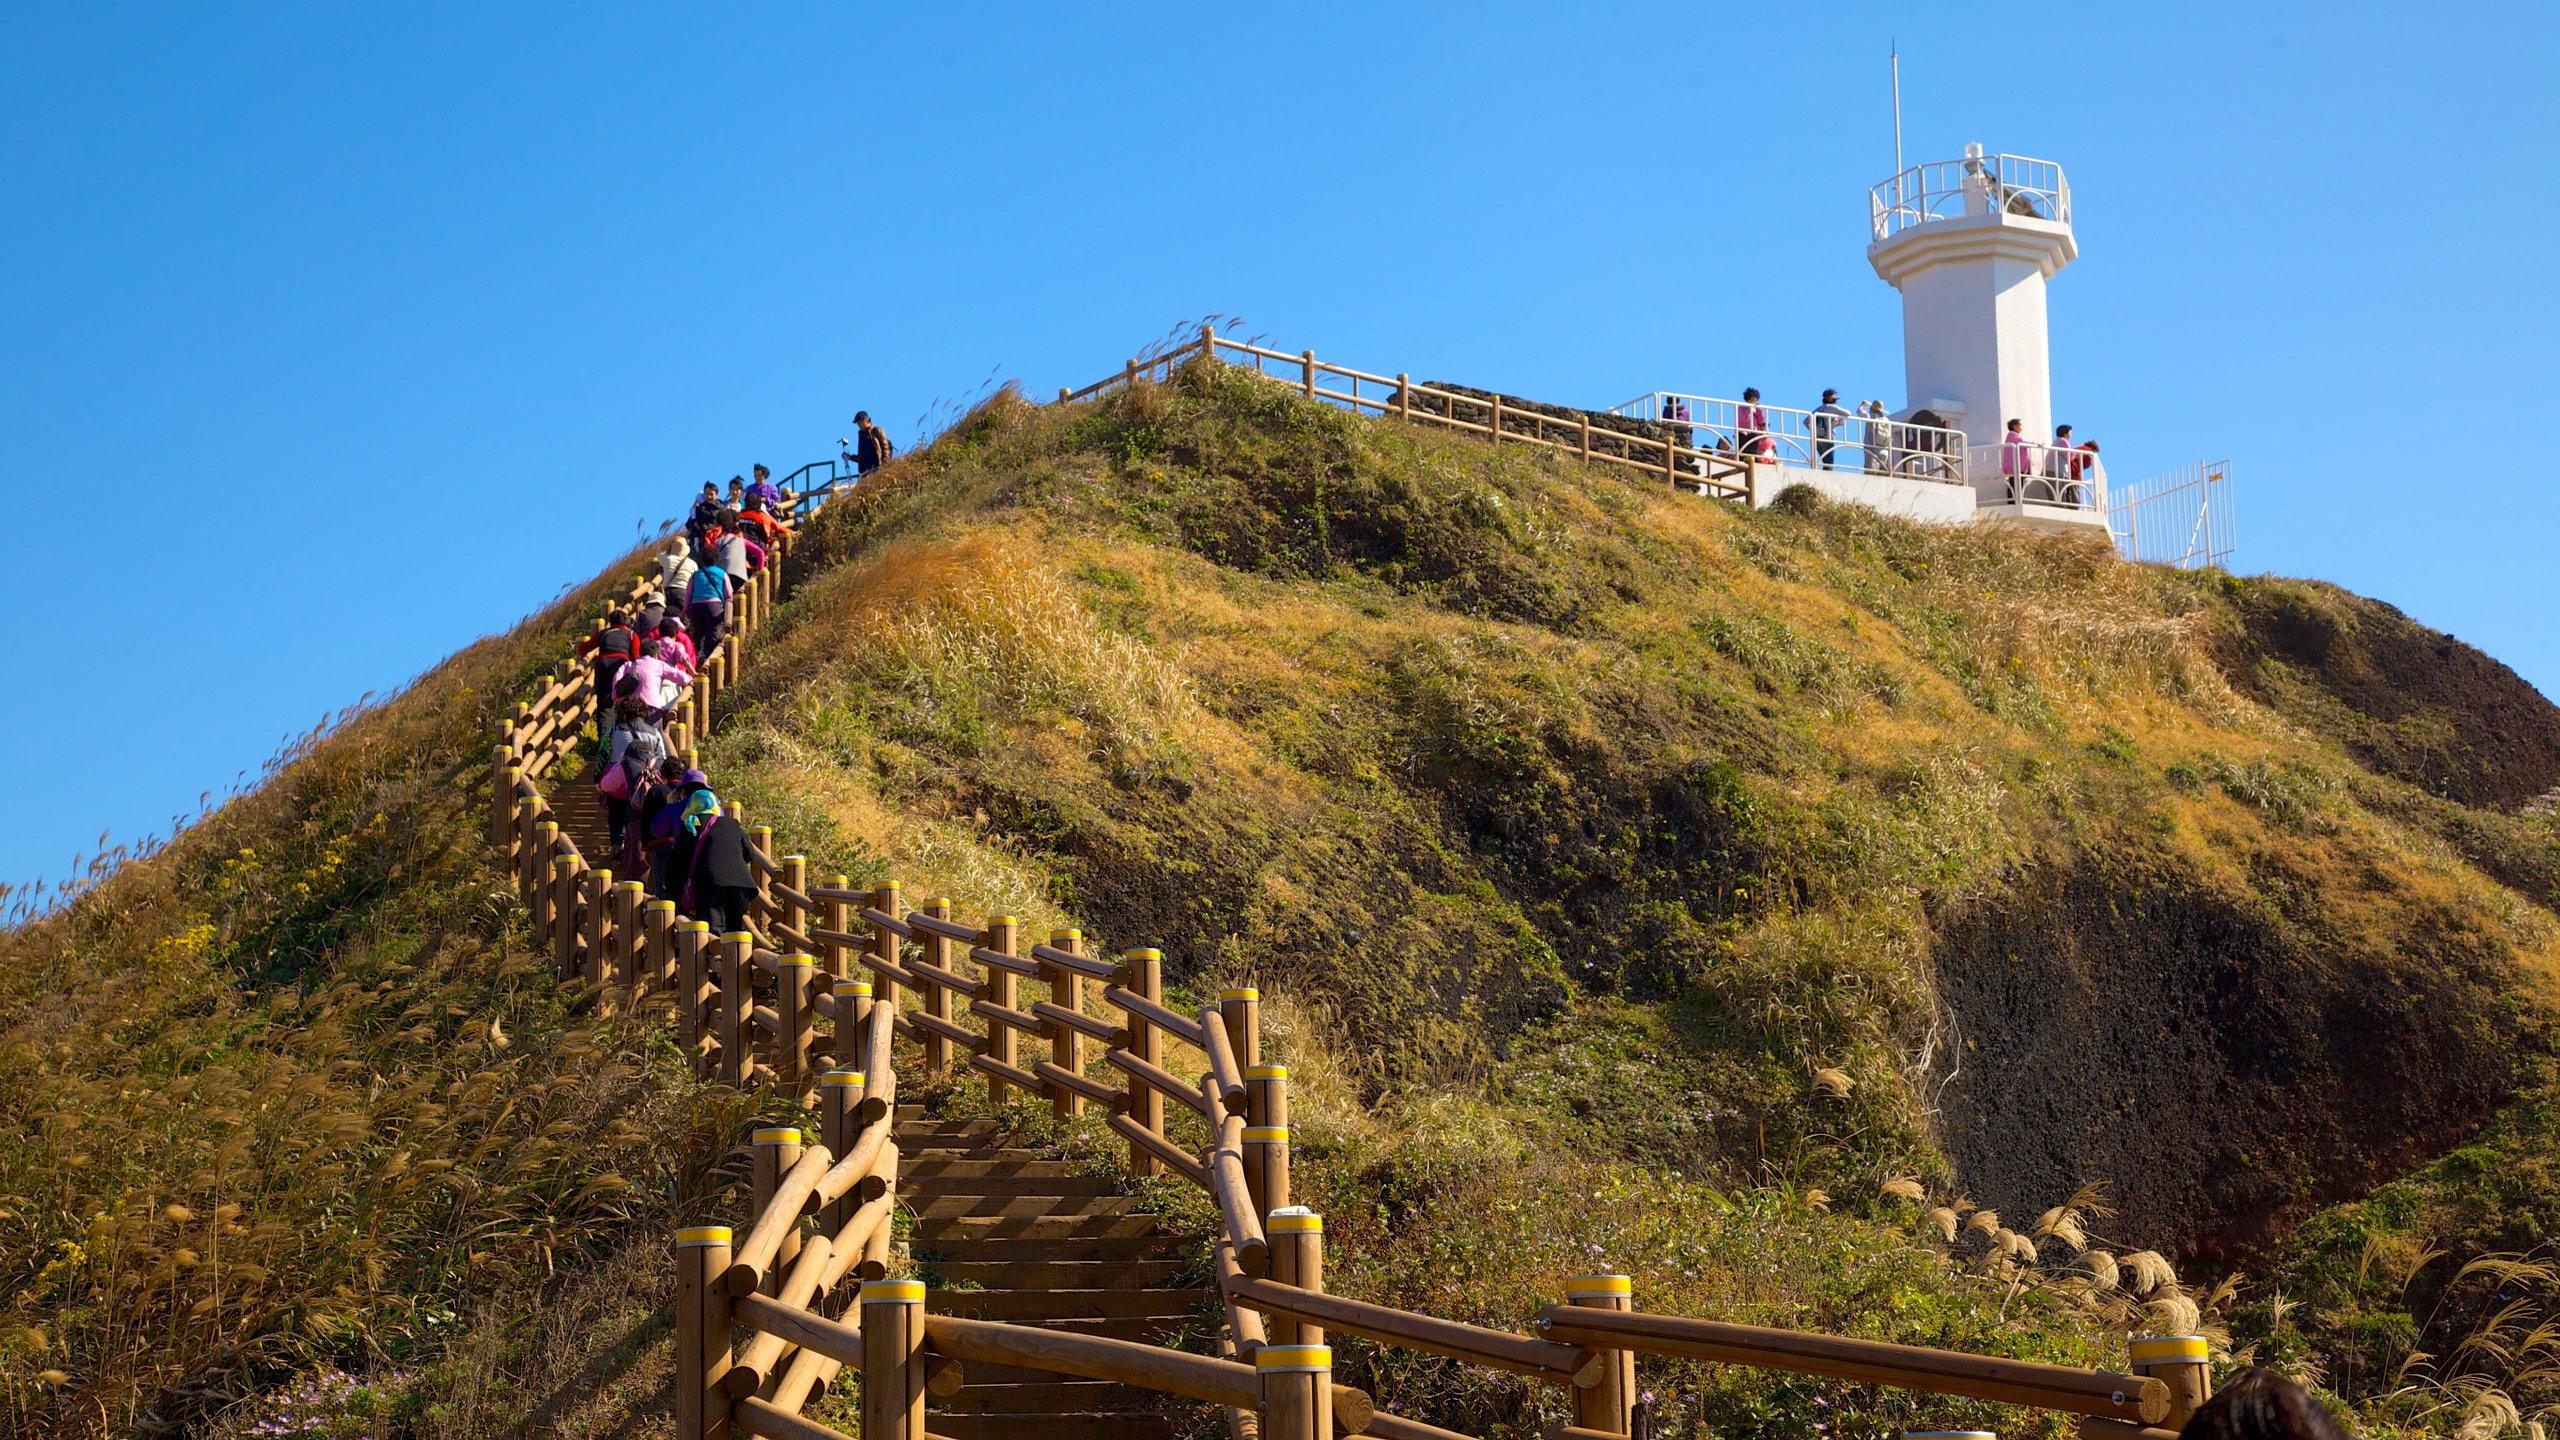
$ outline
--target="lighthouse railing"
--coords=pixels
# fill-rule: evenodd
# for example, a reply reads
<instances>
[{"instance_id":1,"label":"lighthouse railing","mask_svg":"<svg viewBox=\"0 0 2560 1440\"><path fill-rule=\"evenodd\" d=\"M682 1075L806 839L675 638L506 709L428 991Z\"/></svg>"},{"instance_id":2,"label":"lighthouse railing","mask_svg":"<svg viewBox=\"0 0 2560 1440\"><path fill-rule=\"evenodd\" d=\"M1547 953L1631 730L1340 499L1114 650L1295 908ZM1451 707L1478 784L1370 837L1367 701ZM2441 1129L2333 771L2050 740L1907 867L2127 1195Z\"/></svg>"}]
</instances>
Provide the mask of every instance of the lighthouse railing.
<instances>
[{"instance_id":1,"label":"lighthouse railing","mask_svg":"<svg viewBox=\"0 0 2560 1440\"><path fill-rule=\"evenodd\" d=\"M1971 472L1986 483L1996 477L2006 482L2008 501L2106 513L2108 509L2105 475L2096 453L2069 446L2035 443L2013 446L2001 443L1972 446L1967 451Z\"/></svg>"},{"instance_id":2,"label":"lighthouse railing","mask_svg":"<svg viewBox=\"0 0 2560 1440\"><path fill-rule=\"evenodd\" d=\"M1612 408L1608 413L1626 418L1690 426L1694 447L1803 469L1899 476L1956 485L1968 484L1966 442L1962 431L1873 416L1825 416L1809 410L1763 405L1764 423L1746 431L1740 423L1740 400L1657 390Z\"/></svg>"},{"instance_id":3,"label":"lighthouse railing","mask_svg":"<svg viewBox=\"0 0 2560 1440\"><path fill-rule=\"evenodd\" d=\"M1904 230L1929 222L1998 213L2065 224L2071 223L2070 192L2061 167L2055 162L1999 153L1913 166L1870 190L1873 239L1881 242Z\"/></svg>"}]
</instances>

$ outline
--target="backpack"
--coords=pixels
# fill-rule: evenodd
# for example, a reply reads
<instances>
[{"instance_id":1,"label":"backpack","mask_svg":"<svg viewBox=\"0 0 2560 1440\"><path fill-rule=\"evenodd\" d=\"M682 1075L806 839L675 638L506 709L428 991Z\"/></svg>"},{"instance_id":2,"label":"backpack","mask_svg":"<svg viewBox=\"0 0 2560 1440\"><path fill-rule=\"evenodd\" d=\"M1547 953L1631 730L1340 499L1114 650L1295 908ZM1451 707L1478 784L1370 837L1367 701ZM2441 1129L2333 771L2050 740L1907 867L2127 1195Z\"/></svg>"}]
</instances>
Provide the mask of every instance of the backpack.
<instances>
[{"instance_id":1,"label":"backpack","mask_svg":"<svg viewBox=\"0 0 2560 1440\"><path fill-rule=\"evenodd\" d=\"M637 657L638 646L633 632L626 626L611 626L598 633L596 659L616 658L627 662Z\"/></svg>"},{"instance_id":2,"label":"backpack","mask_svg":"<svg viewBox=\"0 0 2560 1440\"><path fill-rule=\"evenodd\" d=\"M715 564L698 567L690 585L689 600L694 603L710 601L724 601L727 597L727 573L719 566Z\"/></svg>"}]
</instances>

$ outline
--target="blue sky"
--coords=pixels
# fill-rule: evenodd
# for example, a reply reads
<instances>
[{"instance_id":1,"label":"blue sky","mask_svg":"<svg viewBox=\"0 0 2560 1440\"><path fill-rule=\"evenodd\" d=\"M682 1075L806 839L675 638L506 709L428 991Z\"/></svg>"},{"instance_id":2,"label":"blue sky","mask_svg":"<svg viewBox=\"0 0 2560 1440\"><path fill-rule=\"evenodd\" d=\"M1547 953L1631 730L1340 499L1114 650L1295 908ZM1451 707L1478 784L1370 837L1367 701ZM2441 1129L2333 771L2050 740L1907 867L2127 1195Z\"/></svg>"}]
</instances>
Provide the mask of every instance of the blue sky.
<instances>
[{"instance_id":1,"label":"blue sky","mask_svg":"<svg viewBox=\"0 0 2560 1440\"><path fill-rule=\"evenodd\" d=\"M1659 386L1807 404L1823 385L1901 400L1897 299L1864 266L1866 188L1892 169L1884 53L1899 38L1910 158L1952 157L1969 140L2066 164L2083 254L2052 286L2056 415L2103 442L2119 480L2205 457L2235 462L2243 569L2323 577L2390 600L2560 691L2549 436L2560 432L2560 309L2540 262L2560 229L2560 6L2072 6L753 6L8 6L0 35L0 483L18 520L20 671L0 739L44 799L0 830L0 881L62 874L99 836L148 833L327 713L509 623L676 510L702 479L826 456L859 406L906 439L933 405L1007 376L1040 394L1097 377L1177 320L1221 311L1285 348L1565 402L1607 404Z\"/></svg>"}]
</instances>

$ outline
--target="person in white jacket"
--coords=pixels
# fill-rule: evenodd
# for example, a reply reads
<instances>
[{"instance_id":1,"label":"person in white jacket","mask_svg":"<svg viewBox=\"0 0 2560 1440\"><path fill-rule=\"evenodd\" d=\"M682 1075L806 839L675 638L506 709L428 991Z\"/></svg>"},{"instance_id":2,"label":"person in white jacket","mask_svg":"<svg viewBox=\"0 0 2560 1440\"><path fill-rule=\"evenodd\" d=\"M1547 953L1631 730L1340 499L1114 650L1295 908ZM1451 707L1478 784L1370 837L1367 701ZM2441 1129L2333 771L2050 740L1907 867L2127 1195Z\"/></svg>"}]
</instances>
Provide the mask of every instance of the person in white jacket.
<instances>
[{"instance_id":1,"label":"person in white jacket","mask_svg":"<svg viewBox=\"0 0 2560 1440\"><path fill-rule=\"evenodd\" d=\"M685 539L671 535L665 542L661 556L661 591L675 604L681 605L690 588L690 583L697 567Z\"/></svg>"}]
</instances>

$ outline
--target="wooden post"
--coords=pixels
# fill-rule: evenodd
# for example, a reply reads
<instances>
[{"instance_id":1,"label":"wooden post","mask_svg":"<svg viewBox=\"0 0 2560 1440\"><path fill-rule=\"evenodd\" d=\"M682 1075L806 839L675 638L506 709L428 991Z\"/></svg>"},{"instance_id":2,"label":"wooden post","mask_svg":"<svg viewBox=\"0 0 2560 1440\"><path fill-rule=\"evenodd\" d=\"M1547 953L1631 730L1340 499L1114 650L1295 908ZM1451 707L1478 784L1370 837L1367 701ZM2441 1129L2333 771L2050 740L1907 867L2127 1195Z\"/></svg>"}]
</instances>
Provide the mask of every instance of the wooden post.
<instances>
[{"instance_id":1,"label":"wooden post","mask_svg":"<svg viewBox=\"0 0 2560 1440\"><path fill-rule=\"evenodd\" d=\"M782 956L776 994L776 1013L781 1023L776 1040L776 1066L778 1082L790 1095L800 1095L809 1066L816 1013L812 1001L812 988L816 971L814 957L797 952Z\"/></svg>"},{"instance_id":2,"label":"wooden post","mask_svg":"<svg viewBox=\"0 0 2560 1440\"><path fill-rule=\"evenodd\" d=\"M870 1068L870 1057L863 1053L863 1038L866 1034L868 1013L873 1002L873 987L869 980L839 980L832 982L836 1008L830 1042L830 1056L837 1069L864 1072Z\"/></svg>"},{"instance_id":3,"label":"wooden post","mask_svg":"<svg viewBox=\"0 0 2560 1440\"><path fill-rule=\"evenodd\" d=\"M1259 1440L1330 1440L1333 1431L1331 1408L1331 1353L1329 1345L1263 1345L1253 1355L1261 1392Z\"/></svg>"},{"instance_id":4,"label":"wooden post","mask_svg":"<svg viewBox=\"0 0 2560 1440\"><path fill-rule=\"evenodd\" d=\"M774 1198L783 1177L800 1161L804 1148L802 1133L795 1127L759 1128L752 1133L754 1214L761 1220ZM799 1254L802 1236L797 1223L785 1235L772 1263L765 1268L759 1288L765 1295L779 1295L784 1277Z\"/></svg>"},{"instance_id":5,"label":"wooden post","mask_svg":"<svg viewBox=\"0 0 2560 1440\"><path fill-rule=\"evenodd\" d=\"M821 1141L839 1161L847 1155L854 1141L857 1113L868 1077L858 1070L831 1068L818 1078ZM821 1233L831 1237L839 1233L857 1206L848 1197L840 1197L823 1208L820 1221Z\"/></svg>"},{"instance_id":6,"label":"wooden post","mask_svg":"<svg viewBox=\"0 0 2560 1440\"><path fill-rule=\"evenodd\" d=\"M762 866L750 862L749 868L756 890L755 907L768 917L777 913L769 879ZM769 826L758 825L750 830L750 839L756 851L768 862L774 858L773 829Z\"/></svg>"},{"instance_id":7,"label":"wooden post","mask_svg":"<svg viewBox=\"0 0 2560 1440\"><path fill-rule=\"evenodd\" d=\"M1270 1250L1270 1278L1279 1283L1318 1293L1323 1293L1323 1225L1321 1216L1304 1206L1289 1206L1269 1211L1265 1227ZM1279 1345L1309 1345L1326 1343L1322 1327L1276 1314L1269 1317L1269 1339Z\"/></svg>"},{"instance_id":8,"label":"wooden post","mask_svg":"<svg viewBox=\"0 0 2560 1440\"><path fill-rule=\"evenodd\" d=\"M2128 1343L2133 1373L2160 1379L2170 1390L2170 1414L2159 1423L2159 1429L2180 1430L2212 1393L2209 1344L2205 1338L2195 1334L2131 1339Z\"/></svg>"},{"instance_id":9,"label":"wooden post","mask_svg":"<svg viewBox=\"0 0 2560 1440\"><path fill-rule=\"evenodd\" d=\"M510 744L501 743L497 750L494 766L491 831L492 842L502 850L511 862L513 857L512 843L516 785L522 774Z\"/></svg>"},{"instance_id":10,"label":"wooden post","mask_svg":"<svg viewBox=\"0 0 2560 1440\"><path fill-rule=\"evenodd\" d=\"M1303 353L1303 393L1311 399L1316 392L1316 365L1314 351L1308 350Z\"/></svg>"},{"instance_id":11,"label":"wooden post","mask_svg":"<svg viewBox=\"0 0 2560 1440\"><path fill-rule=\"evenodd\" d=\"M1491 439L1498 444L1502 433L1502 397L1498 394L1491 396L1489 429Z\"/></svg>"},{"instance_id":12,"label":"wooden post","mask_svg":"<svg viewBox=\"0 0 2560 1440\"><path fill-rule=\"evenodd\" d=\"M872 925L871 954L881 960L895 966L899 955L899 936L886 925L875 921ZM900 884L892 880L882 882L873 889L870 908L886 916L897 916L900 911ZM895 982L874 971L874 1003L897 1004L897 991Z\"/></svg>"},{"instance_id":13,"label":"wooden post","mask_svg":"<svg viewBox=\"0 0 2560 1440\"><path fill-rule=\"evenodd\" d=\"M674 968L676 916L673 901L651 900L645 904L641 926L644 935L643 984L650 991L672 989L675 982ZM679 1039L689 1038L688 1033L680 1030Z\"/></svg>"},{"instance_id":14,"label":"wooden post","mask_svg":"<svg viewBox=\"0 0 2560 1440\"><path fill-rule=\"evenodd\" d=\"M987 921L984 950L1013 957L1019 953L1019 919L1004 915ZM986 965L987 1003L1009 1009L1018 1008L1017 975L1011 969ZM1011 1025L991 1021L987 1026L988 1058L1009 1067L1017 1065L1017 1033ZM986 1082L990 1106L1002 1105L1013 1087L992 1073Z\"/></svg>"},{"instance_id":15,"label":"wooden post","mask_svg":"<svg viewBox=\"0 0 2560 1440\"><path fill-rule=\"evenodd\" d=\"M1570 1387L1575 1426L1609 1435L1631 1436L1636 1398L1634 1353L1627 1350L1605 1350L1598 1352L1608 1361L1597 1384ZM1617 1311L1633 1310L1631 1278L1622 1274L1573 1277L1566 1281L1566 1301L1568 1305Z\"/></svg>"},{"instance_id":16,"label":"wooden post","mask_svg":"<svg viewBox=\"0 0 2560 1440\"><path fill-rule=\"evenodd\" d=\"M1050 1041L1051 1063L1071 1074L1082 1074L1081 1036L1075 1029L1053 1020L1043 1022ZM1041 970L1050 994L1050 1003L1070 1011L1081 1011L1082 979L1077 973L1043 960ZM1062 1120L1082 1114L1084 1096L1054 1081L1049 1087L1054 1114ZM1081 931L1073 928L1053 931L1049 947L1075 954L1081 951Z\"/></svg>"},{"instance_id":17,"label":"wooden post","mask_svg":"<svg viewBox=\"0 0 2560 1440\"><path fill-rule=\"evenodd\" d=\"M780 885L803 896L808 892L807 862L805 856L793 855L781 858ZM795 901L776 892L776 902L780 923L796 934L805 936L808 926L807 912Z\"/></svg>"},{"instance_id":18,"label":"wooden post","mask_svg":"<svg viewBox=\"0 0 2560 1440\"><path fill-rule=\"evenodd\" d=\"M1201 331L1199 344L1201 353L1204 357L1215 359L1216 330L1214 323L1204 323L1201 327Z\"/></svg>"},{"instance_id":19,"label":"wooden post","mask_svg":"<svg viewBox=\"0 0 2560 1440\"><path fill-rule=\"evenodd\" d=\"M1672 440L1666 438L1661 442L1665 453L1663 463L1666 483L1677 486L1676 469L1676 456L1677 446Z\"/></svg>"},{"instance_id":20,"label":"wooden post","mask_svg":"<svg viewBox=\"0 0 2560 1440\"><path fill-rule=\"evenodd\" d=\"M850 890L849 877L836 875L828 878L827 888L839 892L838 898L829 898L823 901L823 928L841 934L848 931L848 906L839 894ZM849 959L847 946L840 940L829 939L822 941L822 962L828 974L838 980L848 978Z\"/></svg>"},{"instance_id":21,"label":"wooden post","mask_svg":"<svg viewBox=\"0 0 2560 1440\"><path fill-rule=\"evenodd\" d=\"M688 1054L696 1079L710 1079L710 1041L713 1031L705 1022L705 1006L711 990L713 958L707 922L690 921L681 923L673 933L677 974L676 980L678 1041Z\"/></svg>"},{"instance_id":22,"label":"wooden post","mask_svg":"<svg viewBox=\"0 0 2560 1440\"><path fill-rule=\"evenodd\" d=\"M923 1282L913 1280L872 1280L862 1283L859 1294L862 1353L863 1440L922 1440L924 1436Z\"/></svg>"},{"instance_id":23,"label":"wooden post","mask_svg":"<svg viewBox=\"0 0 2560 1440\"><path fill-rule=\"evenodd\" d=\"M1153 947L1125 951L1122 963L1122 984L1131 992L1148 1001L1162 1003L1161 952ZM1132 1120L1148 1132L1161 1137L1164 1132L1164 1096L1154 1087L1133 1082L1130 1086L1129 1113ZM1151 1065L1162 1065L1162 1037L1160 1029L1136 1013L1126 1014L1129 1051ZM1143 1178L1161 1173L1163 1167L1151 1151L1134 1141L1130 1145L1132 1173Z\"/></svg>"},{"instance_id":24,"label":"wooden post","mask_svg":"<svg viewBox=\"0 0 2560 1440\"><path fill-rule=\"evenodd\" d=\"M613 943L612 899L614 876L610 869L590 868L584 876L581 899L584 907L584 922L579 974L602 989L610 985L611 950ZM609 997L599 995L599 1010L610 1009Z\"/></svg>"},{"instance_id":25,"label":"wooden post","mask_svg":"<svg viewBox=\"0 0 2560 1440\"><path fill-rule=\"evenodd\" d=\"M1220 995L1220 1013L1239 1066L1256 1066L1260 1061L1258 1014L1259 991L1251 986L1223 989Z\"/></svg>"},{"instance_id":26,"label":"wooden post","mask_svg":"<svg viewBox=\"0 0 2560 1440\"><path fill-rule=\"evenodd\" d=\"M1399 372L1396 377L1397 391L1397 403L1399 418L1408 422L1411 420L1411 390L1408 372Z\"/></svg>"},{"instance_id":27,"label":"wooden post","mask_svg":"<svg viewBox=\"0 0 2560 1440\"><path fill-rule=\"evenodd\" d=\"M556 856L553 862L555 969L559 979L575 979L579 973L580 924L580 862L567 856Z\"/></svg>"},{"instance_id":28,"label":"wooden post","mask_svg":"<svg viewBox=\"0 0 2560 1440\"><path fill-rule=\"evenodd\" d=\"M1588 412L1582 412L1580 416L1579 431L1580 457L1586 464L1592 459L1591 434L1591 422Z\"/></svg>"},{"instance_id":29,"label":"wooden post","mask_svg":"<svg viewBox=\"0 0 2560 1440\"><path fill-rule=\"evenodd\" d=\"M920 976L919 996L923 1013L946 1021L951 1018L951 992L945 986ZM927 1073L938 1072L950 1064L949 1043L942 1034L927 1027L920 1042ZM927 934L921 940L925 961L939 969L951 971L952 941L940 934ZM938 897L923 903L922 912L935 919L948 920L952 912L952 902L946 897Z\"/></svg>"},{"instance_id":30,"label":"wooden post","mask_svg":"<svg viewBox=\"0 0 2560 1440\"><path fill-rule=\"evenodd\" d=\"M1123 390L1133 389L1138 373L1138 362L1134 359L1130 359L1125 362L1123 378Z\"/></svg>"},{"instance_id":31,"label":"wooden post","mask_svg":"<svg viewBox=\"0 0 2560 1440\"><path fill-rule=\"evenodd\" d=\"M720 990L719 1010L720 1080L743 1089L751 1073L751 957L753 938L749 932L739 931L720 936L718 966Z\"/></svg>"},{"instance_id":32,"label":"wooden post","mask_svg":"<svg viewBox=\"0 0 2560 1440\"><path fill-rule=\"evenodd\" d=\"M526 889L532 902L534 934L547 944L553 936L556 892L554 860L558 830L557 822L548 819L535 822L525 858Z\"/></svg>"},{"instance_id":33,"label":"wooden post","mask_svg":"<svg viewBox=\"0 0 2560 1440\"><path fill-rule=\"evenodd\" d=\"M1290 1206L1290 1146L1286 1067L1274 1065L1254 1065L1245 1069L1247 1125L1243 1134L1245 1171L1257 1215Z\"/></svg>"},{"instance_id":34,"label":"wooden post","mask_svg":"<svg viewBox=\"0 0 2560 1440\"><path fill-rule=\"evenodd\" d=\"M732 1261L732 1231L727 1227L705 1226L677 1230L674 1243L677 1277L674 1404L676 1440L726 1440L731 1434L731 1400L725 1382L733 1360L730 1297L725 1278Z\"/></svg>"},{"instance_id":35,"label":"wooden post","mask_svg":"<svg viewBox=\"0 0 2560 1440\"><path fill-rule=\"evenodd\" d=\"M613 930L616 984L627 991L636 992L645 988L649 948L642 921L646 897L645 885L638 881L622 881L614 887Z\"/></svg>"},{"instance_id":36,"label":"wooden post","mask_svg":"<svg viewBox=\"0 0 2560 1440\"><path fill-rule=\"evenodd\" d=\"M1068 387L1060 386L1058 393L1057 402L1063 404L1068 402L1071 392Z\"/></svg>"}]
</instances>

